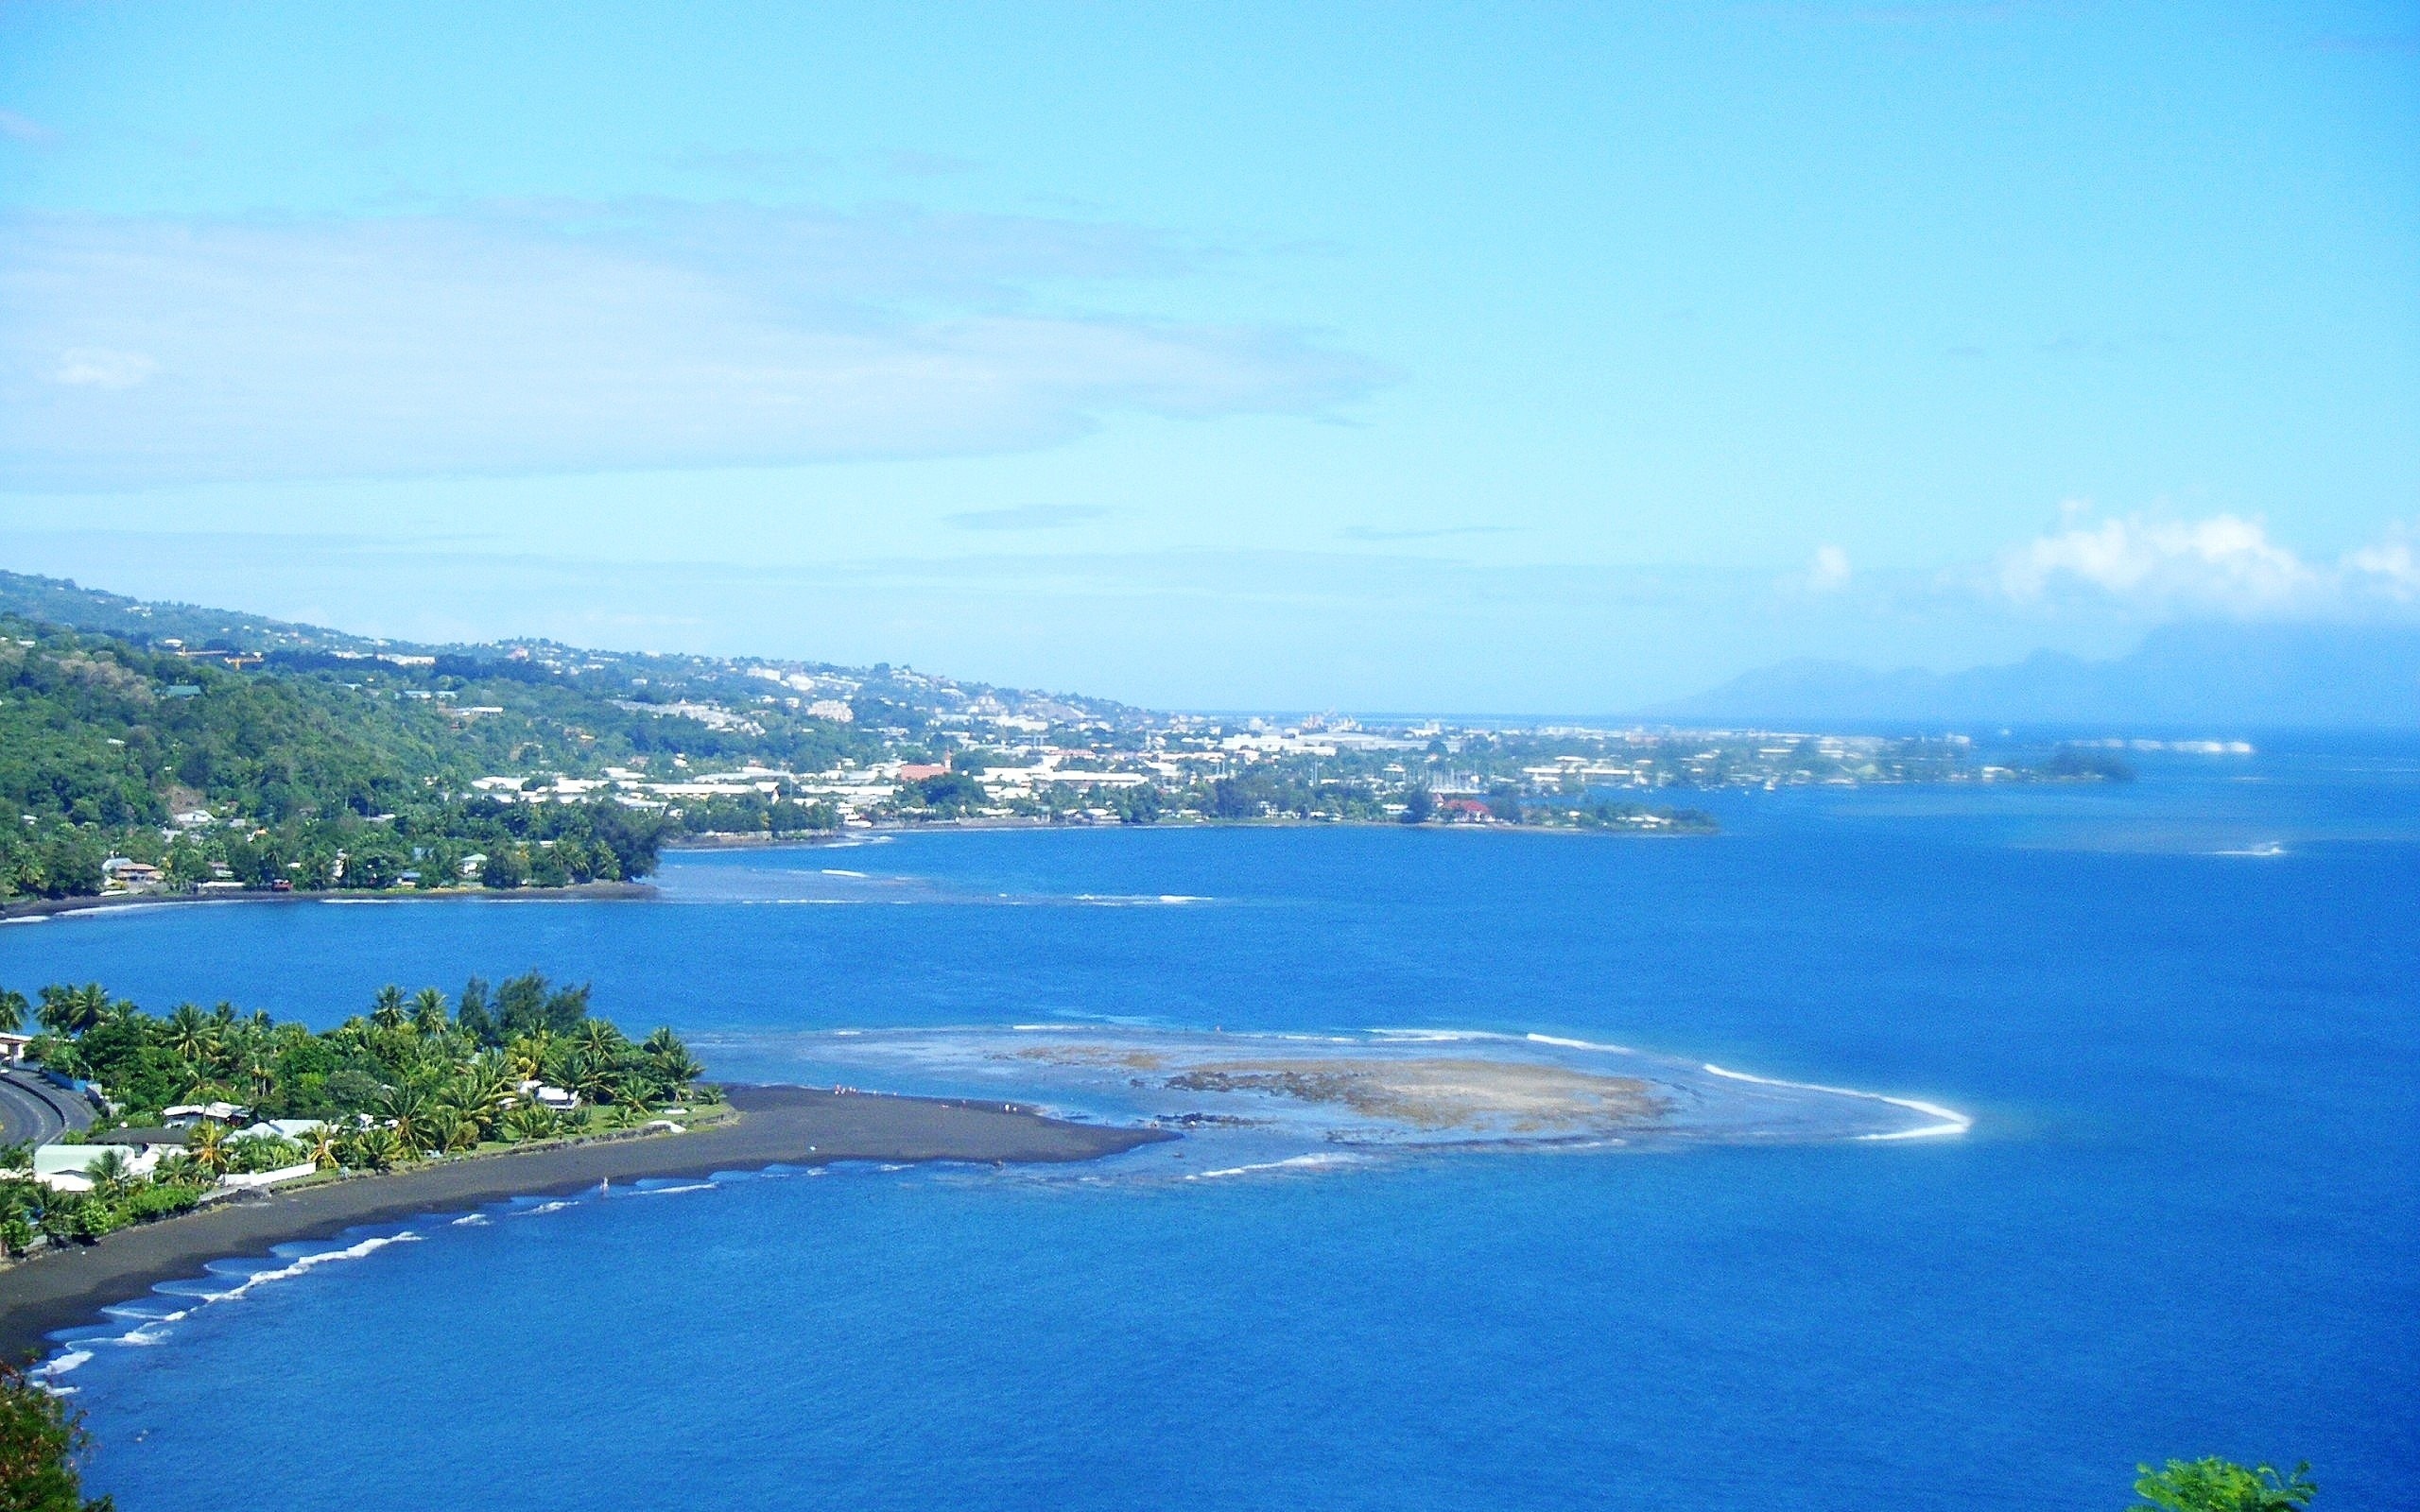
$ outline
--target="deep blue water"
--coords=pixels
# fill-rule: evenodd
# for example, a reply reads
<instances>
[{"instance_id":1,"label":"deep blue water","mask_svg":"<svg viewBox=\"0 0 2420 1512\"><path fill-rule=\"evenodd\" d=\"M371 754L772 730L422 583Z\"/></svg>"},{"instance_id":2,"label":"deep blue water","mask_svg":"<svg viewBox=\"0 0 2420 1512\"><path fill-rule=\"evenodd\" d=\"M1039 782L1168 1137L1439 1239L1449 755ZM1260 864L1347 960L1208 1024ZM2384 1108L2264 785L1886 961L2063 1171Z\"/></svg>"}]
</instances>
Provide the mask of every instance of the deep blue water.
<instances>
[{"instance_id":1,"label":"deep blue water","mask_svg":"<svg viewBox=\"0 0 2420 1512\"><path fill-rule=\"evenodd\" d=\"M665 902L178 908L0 928L0 984L96 978L151 1006L223 997L326 1023L375 988L536 968L596 983L598 1008L638 1030L662 1021L739 1049L768 1030L1111 1020L1195 1028L1458 1027L1611 1040L1760 1073L1941 1101L1979 1120L1958 1140L1590 1155L1422 1155L1345 1171L1217 1181L872 1170L758 1177L443 1224L145 1330L160 1343L99 1347L66 1380L103 1444L91 1478L130 1511L222 1503L308 1509L489 1503L1098 1507L2118 1508L2137 1459L2212 1452L2315 1462L2324 1509L2398 1505L2420 1461L2420 751L2375 745L2222 760L2152 758L2131 788L1726 795L1723 836L1703 841L1374 830L936 833L851 850L682 856L666 868Z\"/></svg>"}]
</instances>

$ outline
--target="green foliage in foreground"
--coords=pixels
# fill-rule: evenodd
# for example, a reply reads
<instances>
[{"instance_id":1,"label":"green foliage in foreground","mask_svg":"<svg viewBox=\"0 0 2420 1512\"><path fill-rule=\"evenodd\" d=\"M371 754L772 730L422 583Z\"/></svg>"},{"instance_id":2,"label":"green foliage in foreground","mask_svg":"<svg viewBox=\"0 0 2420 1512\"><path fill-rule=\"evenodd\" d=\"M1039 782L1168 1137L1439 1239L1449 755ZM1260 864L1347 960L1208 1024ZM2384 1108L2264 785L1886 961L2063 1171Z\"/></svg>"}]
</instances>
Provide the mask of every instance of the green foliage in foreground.
<instances>
[{"instance_id":1,"label":"green foliage in foreground","mask_svg":"<svg viewBox=\"0 0 2420 1512\"><path fill-rule=\"evenodd\" d=\"M2169 1460L2159 1471L2142 1464L2134 1490L2141 1499L2134 1512L2296 1512L2309 1504L2317 1489L2308 1477L2308 1463L2300 1464L2290 1477L2283 1477L2271 1466L2247 1467L2212 1455L2194 1461Z\"/></svg>"},{"instance_id":2,"label":"green foliage in foreground","mask_svg":"<svg viewBox=\"0 0 2420 1512\"><path fill-rule=\"evenodd\" d=\"M62 1398L50 1392L12 1363L0 1363L0 1512L106 1512L114 1505L112 1499L87 1500L82 1496L78 1460L91 1444L78 1412Z\"/></svg>"}]
</instances>

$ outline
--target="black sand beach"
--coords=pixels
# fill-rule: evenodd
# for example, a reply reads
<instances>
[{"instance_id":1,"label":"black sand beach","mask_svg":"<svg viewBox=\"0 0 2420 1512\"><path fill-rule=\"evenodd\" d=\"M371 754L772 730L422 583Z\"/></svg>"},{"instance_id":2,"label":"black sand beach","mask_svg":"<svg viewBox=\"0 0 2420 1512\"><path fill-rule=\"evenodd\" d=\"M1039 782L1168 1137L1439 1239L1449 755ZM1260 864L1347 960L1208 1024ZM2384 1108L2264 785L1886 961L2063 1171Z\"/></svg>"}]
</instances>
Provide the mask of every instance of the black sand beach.
<instances>
[{"instance_id":1,"label":"black sand beach","mask_svg":"<svg viewBox=\"0 0 2420 1512\"><path fill-rule=\"evenodd\" d=\"M287 906L322 903L426 903L455 902L520 902L651 900L658 895L654 885L643 882L592 882L550 887L528 887L502 890L465 887L427 891L399 889L275 892L252 889L225 891L87 895L52 899L27 899L0 904L0 920L44 919L64 915L134 908L199 906L231 904Z\"/></svg>"},{"instance_id":2,"label":"black sand beach","mask_svg":"<svg viewBox=\"0 0 2420 1512\"><path fill-rule=\"evenodd\" d=\"M741 1117L694 1133L594 1143L464 1160L225 1203L194 1214L121 1231L94 1245L47 1253L0 1272L0 1358L22 1360L43 1349L48 1332L94 1320L100 1307L133 1298L160 1281L200 1275L205 1262L224 1257L266 1254L276 1243L330 1237L351 1227L436 1211L459 1211L514 1196L571 1193L602 1183L838 1160L1012 1162L1080 1162L1175 1136L1159 1131L1062 1123L1010 1105L775 1087L733 1087L728 1095Z\"/></svg>"}]
</instances>

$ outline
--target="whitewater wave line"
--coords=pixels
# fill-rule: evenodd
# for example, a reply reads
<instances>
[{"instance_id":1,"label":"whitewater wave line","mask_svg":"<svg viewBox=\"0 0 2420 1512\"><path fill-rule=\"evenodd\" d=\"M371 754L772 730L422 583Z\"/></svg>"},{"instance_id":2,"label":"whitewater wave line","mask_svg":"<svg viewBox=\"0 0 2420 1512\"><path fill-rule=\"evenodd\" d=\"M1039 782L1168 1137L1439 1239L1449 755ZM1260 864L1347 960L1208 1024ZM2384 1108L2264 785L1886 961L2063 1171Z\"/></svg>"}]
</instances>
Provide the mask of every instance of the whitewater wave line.
<instances>
[{"instance_id":1,"label":"whitewater wave line","mask_svg":"<svg viewBox=\"0 0 2420 1512\"><path fill-rule=\"evenodd\" d=\"M1356 1158L1330 1154L1305 1154L1273 1161L1260 1162L1204 1172L1189 1173L1184 1178L1187 1180L1206 1180L1290 1168L1299 1169L1314 1169L1359 1163Z\"/></svg>"},{"instance_id":2,"label":"whitewater wave line","mask_svg":"<svg viewBox=\"0 0 2420 1512\"><path fill-rule=\"evenodd\" d=\"M281 1265L248 1274L240 1282L222 1290L194 1294L193 1305L146 1318L119 1336L89 1338L43 1366L40 1372L47 1382L74 1370L93 1359L93 1350L82 1344L112 1344L128 1346L150 1346L166 1342L161 1329L187 1318L197 1308L240 1299L261 1285L304 1276L319 1266L339 1261L362 1259L392 1244L419 1240L419 1233L406 1231L395 1234L370 1236L344 1247L302 1255Z\"/></svg>"},{"instance_id":3,"label":"whitewater wave line","mask_svg":"<svg viewBox=\"0 0 2420 1512\"><path fill-rule=\"evenodd\" d=\"M1877 1101L1915 1111L1940 1121L1933 1125L1910 1129L1856 1136L1859 1141L1875 1142L1962 1135L1970 1130L1975 1121L1969 1116L1932 1102L1845 1088L1765 1077L1725 1069L1712 1063L1704 1063L1702 1070L1716 1076L1754 1084L1817 1091Z\"/></svg>"}]
</instances>

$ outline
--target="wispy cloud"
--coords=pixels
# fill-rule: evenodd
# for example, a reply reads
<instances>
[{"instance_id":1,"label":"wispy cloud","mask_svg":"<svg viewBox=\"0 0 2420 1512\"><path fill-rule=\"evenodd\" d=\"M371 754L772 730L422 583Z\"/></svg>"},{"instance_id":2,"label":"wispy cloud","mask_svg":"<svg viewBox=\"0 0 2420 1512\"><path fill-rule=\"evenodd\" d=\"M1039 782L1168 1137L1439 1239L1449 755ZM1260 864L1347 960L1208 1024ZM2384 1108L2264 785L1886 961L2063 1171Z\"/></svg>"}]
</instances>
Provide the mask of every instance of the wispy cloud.
<instances>
[{"instance_id":1,"label":"wispy cloud","mask_svg":"<svg viewBox=\"0 0 2420 1512\"><path fill-rule=\"evenodd\" d=\"M1517 527L1487 524L1423 528L1392 528L1360 525L1347 527L1340 532L1340 539L1373 543L1404 542L1466 537L1514 534Z\"/></svg>"},{"instance_id":2,"label":"wispy cloud","mask_svg":"<svg viewBox=\"0 0 2420 1512\"><path fill-rule=\"evenodd\" d=\"M1104 507L1045 504L958 512L943 517L946 523L960 530L1006 532L1059 529L1099 519L1113 512Z\"/></svg>"},{"instance_id":3,"label":"wispy cloud","mask_svg":"<svg viewBox=\"0 0 2420 1512\"><path fill-rule=\"evenodd\" d=\"M1996 588L2010 599L2030 605L2082 595L2157 612L2196 612L2248 616L2322 616L2420 598L2420 566L2409 539L2399 533L2343 555L2336 562L2314 561L2271 538L2263 522L2225 513L2197 519L2114 518L2092 521L2083 507L2072 505L2064 525L2003 553L1996 567Z\"/></svg>"},{"instance_id":4,"label":"wispy cloud","mask_svg":"<svg viewBox=\"0 0 2420 1512\"><path fill-rule=\"evenodd\" d=\"M1130 226L1049 218L646 202L489 205L451 215L346 220L198 220L20 215L0 221L0 489L92 488L194 481L741 465L990 453L1050 445L1126 412L1192 420L1248 413L1326 414L1385 380L1376 365L1296 330L1099 313L1070 297L1127 281L1184 276L1193 254L1166 236Z\"/></svg>"},{"instance_id":5,"label":"wispy cloud","mask_svg":"<svg viewBox=\"0 0 2420 1512\"><path fill-rule=\"evenodd\" d=\"M56 131L17 112L0 108L0 137L23 144L37 146L48 145L59 139Z\"/></svg>"}]
</instances>

